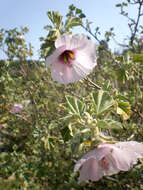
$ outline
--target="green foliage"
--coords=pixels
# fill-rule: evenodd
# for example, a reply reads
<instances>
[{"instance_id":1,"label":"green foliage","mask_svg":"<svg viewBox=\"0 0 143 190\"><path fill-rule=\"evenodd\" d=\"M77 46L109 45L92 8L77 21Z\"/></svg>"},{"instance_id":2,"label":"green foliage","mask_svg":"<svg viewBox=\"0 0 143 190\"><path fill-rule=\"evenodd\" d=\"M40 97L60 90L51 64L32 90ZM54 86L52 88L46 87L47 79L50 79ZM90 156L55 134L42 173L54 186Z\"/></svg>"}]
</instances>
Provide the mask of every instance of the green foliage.
<instances>
[{"instance_id":1,"label":"green foliage","mask_svg":"<svg viewBox=\"0 0 143 190\"><path fill-rule=\"evenodd\" d=\"M52 81L49 72L45 67L44 61L35 61L31 59L32 53L32 46L26 43L24 35L28 32L27 28L21 28L21 31L16 28L11 30L0 29L0 47L8 59L0 61L0 161L0 189L11 190L54 190L63 190L65 189L78 190L96 189L101 190L105 189L126 190L139 190L143 189L143 178L142 174L143 168L143 162L141 159L135 167L129 172L121 172L117 175L105 177L96 183L77 184L78 174L73 172L74 165L81 156L96 145L102 142L108 142L132 140L143 141L143 76L143 61L142 54L143 48L136 41L134 53L129 47L126 51L119 55L111 52L108 47L108 40L111 36L113 29L106 33L106 40L102 40L97 48L97 65L90 76L90 80L80 81L75 84L64 86ZM50 11L47 14L52 24L45 27L48 33L46 37L41 39L41 57L44 58L54 50L54 43L56 38L61 34L67 32L71 32L74 27L78 26L83 28L97 40L97 36L91 32L90 21L86 21L86 27L84 27L84 20L85 16L81 9L76 8L74 5L70 5L64 22L62 17L59 12ZM15 103L19 103L23 105L23 109L21 113L14 114L10 111ZM126 3L116 6L124 8ZM99 34L99 28L97 27L95 32ZM101 89L94 83L96 82L101 88Z\"/></svg>"},{"instance_id":2,"label":"green foliage","mask_svg":"<svg viewBox=\"0 0 143 190\"><path fill-rule=\"evenodd\" d=\"M132 57L133 62L136 62L134 63L138 62L142 64L143 62L143 55L141 54L133 54Z\"/></svg>"},{"instance_id":3,"label":"green foliage","mask_svg":"<svg viewBox=\"0 0 143 190\"><path fill-rule=\"evenodd\" d=\"M86 107L84 103L79 100L78 99L71 96L66 96L67 106L68 109L70 114L79 116L80 118L85 112Z\"/></svg>"},{"instance_id":4,"label":"green foliage","mask_svg":"<svg viewBox=\"0 0 143 190\"><path fill-rule=\"evenodd\" d=\"M76 26L80 26L82 23L81 19L79 18L74 18L70 17L66 20L65 27L66 31L68 31L72 28Z\"/></svg>"},{"instance_id":5,"label":"green foliage","mask_svg":"<svg viewBox=\"0 0 143 190\"><path fill-rule=\"evenodd\" d=\"M92 95L93 100L93 104L95 111L95 112L97 115L97 117L103 113L107 111L109 111L109 109L113 106L114 102L112 98L108 93L101 90L98 92L94 92Z\"/></svg>"},{"instance_id":6,"label":"green foliage","mask_svg":"<svg viewBox=\"0 0 143 190\"><path fill-rule=\"evenodd\" d=\"M121 115L123 119L124 120L125 120L129 119L131 112L131 108L129 103L127 102L119 101L121 102L116 102L116 108L117 114Z\"/></svg>"},{"instance_id":7,"label":"green foliage","mask_svg":"<svg viewBox=\"0 0 143 190\"><path fill-rule=\"evenodd\" d=\"M58 12L50 11L52 12L47 12L48 17L50 20L54 25L56 29L60 30L62 27L62 17Z\"/></svg>"},{"instance_id":8,"label":"green foliage","mask_svg":"<svg viewBox=\"0 0 143 190\"><path fill-rule=\"evenodd\" d=\"M0 33L0 46L3 52L7 57L9 60L18 59L24 60L29 57L31 58L33 54L33 52L31 44L28 44L26 43L24 35L28 32L28 28L24 27L20 29L20 31L16 28L9 30L4 30L2 29Z\"/></svg>"},{"instance_id":9,"label":"green foliage","mask_svg":"<svg viewBox=\"0 0 143 190\"><path fill-rule=\"evenodd\" d=\"M47 15L50 20L52 24L53 25L48 25L44 27L48 32L46 38L40 38L41 42L42 42L41 47L41 57L47 57L53 51L55 47L54 48L54 43L57 37L62 34L67 32L71 33L71 31L74 27L81 26L85 17L85 16L80 9L76 8L74 5L70 5L69 8L69 12L66 16L66 18L64 22L62 17L59 12L53 11L49 11L47 14Z\"/></svg>"}]
</instances>

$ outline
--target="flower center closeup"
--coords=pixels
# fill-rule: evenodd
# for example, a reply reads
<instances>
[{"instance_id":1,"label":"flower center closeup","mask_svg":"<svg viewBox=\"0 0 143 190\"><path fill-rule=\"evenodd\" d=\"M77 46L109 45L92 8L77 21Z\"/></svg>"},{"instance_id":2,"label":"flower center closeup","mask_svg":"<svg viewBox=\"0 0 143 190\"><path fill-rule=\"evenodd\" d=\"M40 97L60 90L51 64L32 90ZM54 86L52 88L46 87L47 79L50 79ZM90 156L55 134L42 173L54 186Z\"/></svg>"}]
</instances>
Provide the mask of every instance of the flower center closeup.
<instances>
[{"instance_id":1,"label":"flower center closeup","mask_svg":"<svg viewBox=\"0 0 143 190\"><path fill-rule=\"evenodd\" d=\"M69 63L70 64L73 59L74 61L75 57L74 52L70 50L66 50L59 56L59 60L63 63L65 64Z\"/></svg>"}]
</instances>

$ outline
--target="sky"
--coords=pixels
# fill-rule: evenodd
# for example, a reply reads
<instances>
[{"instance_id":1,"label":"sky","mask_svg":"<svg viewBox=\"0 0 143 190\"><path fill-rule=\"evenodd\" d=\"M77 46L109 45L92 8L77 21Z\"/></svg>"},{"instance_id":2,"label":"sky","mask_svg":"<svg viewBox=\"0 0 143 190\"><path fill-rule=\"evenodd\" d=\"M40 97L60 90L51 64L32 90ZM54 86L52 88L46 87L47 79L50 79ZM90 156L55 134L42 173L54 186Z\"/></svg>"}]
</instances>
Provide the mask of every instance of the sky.
<instances>
[{"instance_id":1,"label":"sky","mask_svg":"<svg viewBox=\"0 0 143 190\"><path fill-rule=\"evenodd\" d=\"M44 26L51 23L46 15L47 11L52 11L52 10L60 12L62 16L65 16L68 11L68 6L73 3L77 7L83 10L89 20L93 22L93 31L95 26L99 26L102 34L111 27L114 27L115 32L117 41L122 42L125 37L129 35L129 31L127 27L127 21L124 17L119 14L119 10L114 6L122 0L0 0L0 28L11 29L16 27L20 28L21 26L25 26L29 28L29 32L26 36L26 41L31 42L34 48L34 57L38 59L38 54L40 47L40 41L39 39L41 36L46 37L46 31L44 31ZM110 45L112 50L118 50L119 47L113 42ZM131 15L134 17L136 16L136 9L129 9ZM75 31L78 33L83 32L79 28Z\"/></svg>"}]
</instances>

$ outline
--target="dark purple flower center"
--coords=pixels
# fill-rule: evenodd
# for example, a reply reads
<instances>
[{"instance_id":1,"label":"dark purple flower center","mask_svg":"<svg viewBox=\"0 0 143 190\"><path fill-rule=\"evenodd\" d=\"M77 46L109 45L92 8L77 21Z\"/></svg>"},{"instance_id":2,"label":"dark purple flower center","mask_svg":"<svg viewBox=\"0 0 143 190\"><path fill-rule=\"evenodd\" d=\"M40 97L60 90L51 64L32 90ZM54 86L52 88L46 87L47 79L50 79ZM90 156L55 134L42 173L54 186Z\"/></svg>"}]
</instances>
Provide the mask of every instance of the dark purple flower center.
<instances>
[{"instance_id":1,"label":"dark purple flower center","mask_svg":"<svg viewBox=\"0 0 143 190\"><path fill-rule=\"evenodd\" d=\"M63 63L65 64L69 63L70 64L73 59L74 61L75 57L74 52L70 50L66 50L59 56L59 60Z\"/></svg>"}]
</instances>

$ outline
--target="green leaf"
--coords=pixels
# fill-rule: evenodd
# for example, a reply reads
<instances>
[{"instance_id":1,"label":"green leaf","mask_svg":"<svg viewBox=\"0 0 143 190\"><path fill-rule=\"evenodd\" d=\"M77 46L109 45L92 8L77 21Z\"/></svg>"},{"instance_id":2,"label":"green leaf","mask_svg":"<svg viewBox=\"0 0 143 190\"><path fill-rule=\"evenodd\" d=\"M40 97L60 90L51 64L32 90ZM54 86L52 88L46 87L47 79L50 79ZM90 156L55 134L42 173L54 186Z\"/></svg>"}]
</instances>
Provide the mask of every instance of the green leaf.
<instances>
[{"instance_id":1,"label":"green leaf","mask_svg":"<svg viewBox=\"0 0 143 190\"><path fill-rule=\"evenodd\" d=\"M124 120L128 120L130 118L131 112L131 107L129 102L127 102L119 101L121 102L117 101L115 102L116 110L117 114L121 115L122 119Z\"/></svg>"},{"instance_id":2,"label":"green leaf","mask_svg":"<svg viewBox=\"0 0 143 190\"><path fill-rule=\"evenodd\" d=\"M42 136L41 141L43 141L45 149L51 150L49 149L54 148L53 139L51 137L47 136L48 137L43 137Z\"/></svg>"},{"instance_id":3,"label":"green leaf","mask_svg":"<svg viewBox=\"0 0 143 190\"><path fill-rule=\"evenodd\" d=\"M81 19L76 17L68 17L67 21L66 19L65 28L68 32L69 30L70 29L76 26L80 26L82 23Z\"/></svg>"},{"instance_id":4,"label":"green leaf","mask_svg":"<svg viewBox=\"0 0 143 190\"><path fill-rule=\"evenodd\" d=\"M106 92L102 90L100 90L100 91L92 93L92 97L95 111L97 115L97 116L102 114L103 113L107 111L113 106L114 102L113 98Z\"/></svg>"},{"instance_id":5,"label":"green leaf","mask_svg":"<svg viewBox=\"0 0 143 190\"><path fill-rule=\"evenodd\" d=\"M82 10L77 8L76 9L76 14L81 14L82 12Z\"/></svg>"},{"instance_id":6,"label":"green leaf","mask_svg":"<svg viewBox=\"0 0 143 190\"><path fill-rule=\"evenodd\" d=\"M86 15L82 13L78 16L82 19L86 17Z\"/></svg>"},{"instance_id":7,"label":"green leaf","mask_svg":"<svg viewBox=\"0 0 143 190\"><path fill-rule=\"evenodd\" d=\"M143 63L143 54L133 54L132 57L133 62L138 62L141 63L139 62Z\"/></svg>"},{"instance_id":8,"label":"green leaf","mask_svg":"<svg viewBox=\"0 0 143 190\"><path fill-rule=\"evenodd\" d=\"M123 62L124 61L124 57L121 55L118 56L117 55L115 59L118 61Z\"/></svg>"},{"instance_id":9,"label":"green leaf","mask_svg":"<svg viewBox=\"0 0 143 190\"><path fill-rule=\"evenodd\" d=\"M121 7L121 4L116 4L116 7Z\"/></svg>"},{"instance_id":10,"label":"green leaf","mask_svg":"<svg viewBox=\"0 0 143 190\"><path fill-rule=\"evenodd\" d=\"M86 107L86 105L81 101L74 97L70 96L66 96L67 106L68 109L70 114L75 115L82 116L84 114Z\"/></svg>"},{"instance_id":11,"label":"green leaf","mask_svg":"<svg viewBox=\"0 0 143 190\"><path fill-rule=\"evenodd\" d=\"M70 127L68 126L65 127L61 129L61 134L65 143L67 141L70 139L71 139L72 135L72 132Z\"/></svg>"},{"instance_id":12,"label":"green leaf","mask_svg":"<svg viewBox=\"0 0 143 190\"><path fill-rule=\"evenodd\" d=\"M51 25L47 25L43 28L48 31L49 31L53 29Z\"/></svg>"},{"instance_id":13,"label":"green leaf","mask_svg":"<svg viewBox=\"0 0 143 190\"><path fill-rule=\"evenodd\" d=\"M128 78L128 72L125 68L121 67L123 68L119 68L116 72L118 82L119 81L123 83L123 85Z\"/></svg>"},{"instance_id":14,"label":"green leaf","mask_svg":"<svg viewBox=\"0 0 143 190\"><path fill-rule=\"evenodd\" d=\"M54 26L56 26L57 29L60 29L62 25L62 17L59 12L54 11L51 11L47 12L48 17L51 21Z\"/></svg>"},{"instance_id":15,"label":"green leaf","mask_svg":"<svg viewBox=\"0 0 143 190\"><path fill-rule=\"evenodd\" d=\"M72 4L69 6L69 8L71 11L75 10L76 7Z\"/></svg>"},{"instance_id":16,"label":"green leaf","mask_svg":"<svg viewBox=\"0 0 143 190\"><path fill-rule=\"evenodd\" d=\"M124 2L123 1L122 6L128 6L128 4Z\"/></svg>"},{"instance_id":17,"label":"green leaf","mask_svg":"<svg viewBox=\"0 0 143 190\"><path fill-rule=\"evenodd\" d=\"M105 120L99 120L97 121L97 125L99 128L108 129L121 129L122 127L121 123L117 121L111 119L107 119Z\"/></svg>"}]
</instances>

